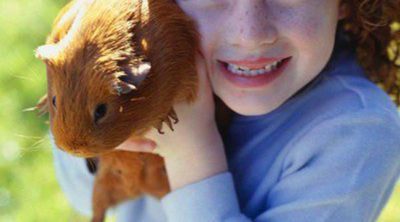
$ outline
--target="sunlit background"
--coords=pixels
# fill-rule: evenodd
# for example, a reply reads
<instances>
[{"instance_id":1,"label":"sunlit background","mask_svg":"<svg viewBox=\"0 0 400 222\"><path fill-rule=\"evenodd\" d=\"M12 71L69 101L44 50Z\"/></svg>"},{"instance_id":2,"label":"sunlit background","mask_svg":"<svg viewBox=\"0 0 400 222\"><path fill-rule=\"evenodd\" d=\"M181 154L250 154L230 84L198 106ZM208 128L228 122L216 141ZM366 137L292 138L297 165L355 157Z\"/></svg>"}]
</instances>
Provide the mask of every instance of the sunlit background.
<instances>
[{"instance_id":1,"label":"sunlit background","mask_svg":"<svg viewBox=\"0 0 400 222\"><path fill-rule=\"evenodd\" d=\"M66 4L67 0L0 0L0 139L0 222L7 222L15 221L28 222L34 221L43 222L68 221L74 222L88 221L88 219L80 216L72 210L57 183L53 166L51 151L47 134L48 128L46 121L47 116L39 118L33 112L23 112L24 109L34 106L36 102L46 91L45 66L33 56L33 50L38 46L44 43L46 35L50 30L52 22L60 8ZM400 183L396 188L388 204L380 217L379 222L400 222Z\"/></svg>"}]
</instances>

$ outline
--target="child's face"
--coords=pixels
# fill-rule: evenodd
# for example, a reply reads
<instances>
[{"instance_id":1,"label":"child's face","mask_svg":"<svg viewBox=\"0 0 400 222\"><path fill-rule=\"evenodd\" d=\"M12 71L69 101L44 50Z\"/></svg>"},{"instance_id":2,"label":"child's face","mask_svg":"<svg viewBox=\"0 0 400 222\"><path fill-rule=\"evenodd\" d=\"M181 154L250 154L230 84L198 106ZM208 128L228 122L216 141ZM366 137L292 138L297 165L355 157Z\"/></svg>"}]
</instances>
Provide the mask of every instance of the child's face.
<instances>
[{"instance_id":1,"label":"child's face","mask_svg":"<svg viewBox=\"0 0 400 222\"><path fill-rule=\"evenodd\" d=\"M336 28L339 17L339 0L183 0L176 0L180 7L197 22L199 31L201 35L201 50L205 57L210 79L214 92L233 110L244 115L255 115L268 113L275 109L309 82L321 71L328 61L333 50ZM275 68L270 66L275 62L281 61L286 59ZM241 66L242 70L231 65Z\"/></svg>"}]
</instances>

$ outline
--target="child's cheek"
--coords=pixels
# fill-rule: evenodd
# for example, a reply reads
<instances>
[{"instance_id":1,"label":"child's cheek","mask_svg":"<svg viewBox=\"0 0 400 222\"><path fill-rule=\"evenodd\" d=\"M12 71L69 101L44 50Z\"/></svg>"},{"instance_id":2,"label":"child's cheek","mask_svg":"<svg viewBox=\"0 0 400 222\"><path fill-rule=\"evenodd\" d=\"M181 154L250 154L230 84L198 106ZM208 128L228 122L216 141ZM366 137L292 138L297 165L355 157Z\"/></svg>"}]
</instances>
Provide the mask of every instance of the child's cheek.
<instances>
[{"instance_id":1,"label":"child's cheek","mask_svg":"<svg viewBox=\"0 0 400 222\"><path fill-rule=\"evenodd\" d=\"M317 40L320 34L321 28L323 29L324 18L318 11L314 11L319 8L309 6L283 7L270 8L270 18L275 27L278 31L281 38L286 38L291 40L296 39L296 41L304 42Z\"/></svg>"},{"instance_id":2,"label":"child's cheek","mask_svg":"<svg viewBox=\"0 0 400 222\"><path fill-rule=\"evenodd\" d=\"M335 3L324 0L314 1L316 0L311 0L303 5L298 5L295 7L280 7L273 9L272 18L274 24L279 33L279 37L287 44L291 46L298 56L300 66L316 65L321 66L330 54L333 46L337 20L337 16L334 10Z\"/></svg>"}]
</instances>

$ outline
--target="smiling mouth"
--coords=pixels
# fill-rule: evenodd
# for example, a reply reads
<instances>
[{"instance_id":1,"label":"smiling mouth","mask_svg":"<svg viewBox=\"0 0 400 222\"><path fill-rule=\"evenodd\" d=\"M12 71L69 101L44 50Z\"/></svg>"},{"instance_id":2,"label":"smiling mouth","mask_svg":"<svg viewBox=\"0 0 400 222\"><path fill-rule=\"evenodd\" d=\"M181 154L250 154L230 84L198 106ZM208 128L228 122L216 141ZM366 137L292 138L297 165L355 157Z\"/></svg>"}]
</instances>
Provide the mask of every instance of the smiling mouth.
<instances>
[{"instance_id":1,"label":"smiling mouth","mask_svg":"<svg viewBox=\"0 0 400 222\"><path fill-rule=\"evenodd\" d=\"M222 61L218 60L218 68L220 71L222 77L232 85L239 88L246 88L248 89L253 88L253 89L265 87L275 81L279 76L283 75L283 74L289 65L292 58L290 55L290 57L280 58L262 58L255 61Z\"/></svg>"},{"instance_id":2,"label":"smiling mouth","mask_svg":"<svg viewBox=\"0 0 400 222\"><path fill-rule=\"evenodd\" d=\"M245 66L243 65L239 65L222 61L217 61L219 62L223 65L225 69L231 73L239 76L248 77L254 77L256 76L270 74L279 69L289 60L291 59L291 57L287 57L280 60L278 60L268 64L259 66L258 68L254 68L254 64L252 67Z\"/></svg>"}]
</instances>

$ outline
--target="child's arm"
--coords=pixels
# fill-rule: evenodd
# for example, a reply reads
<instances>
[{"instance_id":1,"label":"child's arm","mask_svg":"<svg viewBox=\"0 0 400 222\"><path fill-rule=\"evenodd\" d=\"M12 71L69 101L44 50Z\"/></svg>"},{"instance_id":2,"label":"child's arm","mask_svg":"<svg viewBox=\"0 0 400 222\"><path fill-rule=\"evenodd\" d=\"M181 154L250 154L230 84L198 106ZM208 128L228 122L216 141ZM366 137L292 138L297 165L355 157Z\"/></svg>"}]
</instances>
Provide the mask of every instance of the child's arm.
<instances>
[{"instance_id":1,"label":"child's arm","mask_svg":"<svg viewBox=\"0 0 400 222\"><path fill-rule=\"evenodd\" d=\"M186 186L172 192L162 199L163 206L169 221L177 222L182 221L201 222L205 221L226 222L252 221L267 222L316 222L320 221L329 222L345 221L349 222L372 221L376 220L392 191L400 172L400 132L398 118L390 118L380 111L361 111L322 121L306 130L305 133L291 143L291 151L285 159L280 179L268 192L262 182L258 185L257 190L249 202L262 197L265 204L261 206L246 204L246 212L252 212L252 220L240 210L231 173L226 172ZM267 181L268 177L262 180Z\"/></svg>"}]
</instances>

